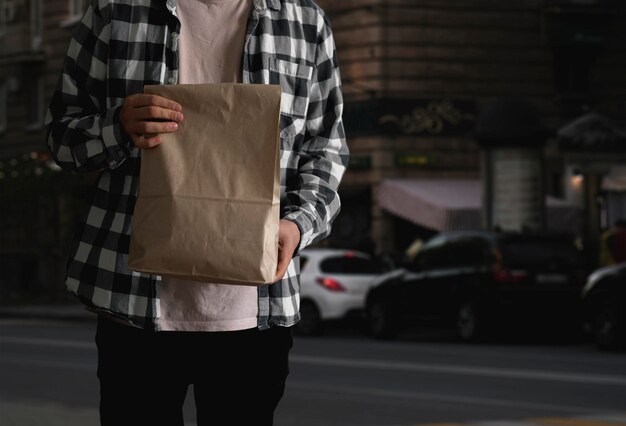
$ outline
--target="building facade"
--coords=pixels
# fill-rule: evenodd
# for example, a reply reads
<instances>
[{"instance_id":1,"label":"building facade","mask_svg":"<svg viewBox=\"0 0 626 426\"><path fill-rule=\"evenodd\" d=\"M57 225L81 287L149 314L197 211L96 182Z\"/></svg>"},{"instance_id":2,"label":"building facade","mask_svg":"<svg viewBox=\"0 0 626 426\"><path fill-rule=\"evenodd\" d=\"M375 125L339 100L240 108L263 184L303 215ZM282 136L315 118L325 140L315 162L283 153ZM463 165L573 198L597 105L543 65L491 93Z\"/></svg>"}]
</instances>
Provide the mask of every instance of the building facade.
<instances>
[{"instance_id":1,"label":"building facade","mask_svg":"<svg viewBox=\"0 0 626 426\"><path fill-rule=\"evenodd\" d=\"M73 176L58 172L47 151L44 128L45 111L58 78L71 33L82 16L86 1L80 0L0 0L0 188L1 196L0 233L0 302L64 295L63 282L67 246L74 226L75 215L83 193L85 176Z\"/></svg>"},{"instance_id":2,"label":"building facade","mask_svg":"<svg viewBox=\"0 0 626 426\"><path fill-rule=\"evenodd\" d=\"M401 252L416 236L425 237L441 230L480 223L480 195L475 184L480 180L484 153L475 136L476 124L485 108L496 99L516 98L532 104L551 133L542 149L544 180L541 185L549 194L581 204L595 203L593 194L602 194L605 177L611 190L607 196L618 213L626 191L618 164L626 162L619 140L610 151L597 150L593 144L565 154L559 145L558 130L587 112L597 112L621 126L626 113L626 16L622 0L317 0L330 17L337 46L345 100L344 118L352 157L341 190L343 209L326 244L383 252ZM0 188L2 195L0 266L3 270L0 301L17 294L62 291L65 255L84 178L57 172L47 152L43 123L45 109L55 86L72 30L79 21L88 0L0 0ZM393 202L418 195L413 206L380 203L385 189ZM607 221L601 205L587 215L602 226ZM589 151L597 161L589 164ZM517 156L515 166L524 171ZM430 223L422 212L431 212ZM390 193L393 188L409 192ZM76 197L66 195L78 190Z\"/></svg>"},{"instance_id":3,"label":"building facade","mask_svg":"<svg viewBox=\"0 0 626 426\"><path fill-rule=\"evenodd\" d=\"M342 185L343 213L335 227L332 244L358 247L364 235L370 235L380 252L401 251L412 239L443 229L410 222L414 212L402 212L401 206L393 214L381 206L381 197L387 195L386 182L399 179L417 181L442 181L441 191L446 192L451 186L445 182L465 182L480 179L484 156L475 134L476 122L488 106L496 100L517 99L533 106L547 131L541 151L543 168L539 187L554 198L552 205L560 205L558 200L575 203L570 186L580 184L571 175L571 166L559 148L558 129L588 111L597 111L623 123L626 114L626 16L623 1L599 0L318 0L330 17L336 41L344 89L346 131L352 155L351 163ZM437 193L436 184L421 205L427 211L429 199L442 203L441 210L450 209L464 195L452 190L447 198ZM613 152L603 157L610 170L625 160L623 154ZM526 163L518 156L508 163L518 168L522 178L528 173ZM507 182L499 183L500 192L508 192ZM505 114L502 120L516 122Z\"/></svg>"},{"instance_id":4,"label":"building facade","mask_svg":"<svg viewBox=\"0 0 626 426\"><path fill-rule=\"evenodd\" d=\"M71 32L82 16L86 0L0 0L0 98L1 103L0 128L0 158L5 160L21 155L45 150L45 140L43 130L44 115L47 103L56 84Z\"/></svg>"}]
</instances>

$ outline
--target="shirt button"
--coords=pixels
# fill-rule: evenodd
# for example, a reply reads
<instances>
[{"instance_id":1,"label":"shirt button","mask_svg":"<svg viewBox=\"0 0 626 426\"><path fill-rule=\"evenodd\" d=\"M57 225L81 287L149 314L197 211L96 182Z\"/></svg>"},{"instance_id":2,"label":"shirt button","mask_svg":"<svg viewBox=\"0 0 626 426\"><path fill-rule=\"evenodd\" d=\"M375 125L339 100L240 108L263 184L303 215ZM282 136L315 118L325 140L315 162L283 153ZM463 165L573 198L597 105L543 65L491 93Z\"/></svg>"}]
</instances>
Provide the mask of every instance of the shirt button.
<instances>
[{"instance_id":1,"label":"shirt button","mask_svg":"<svg viewBox=\"0 0 626 426\"><path fill-rule=\"evenodd\" d=\"M176 79L173 77L169 77L168 79L168 83L170 84L174 84L176 83Z\"/></svg>"}]
</instances>

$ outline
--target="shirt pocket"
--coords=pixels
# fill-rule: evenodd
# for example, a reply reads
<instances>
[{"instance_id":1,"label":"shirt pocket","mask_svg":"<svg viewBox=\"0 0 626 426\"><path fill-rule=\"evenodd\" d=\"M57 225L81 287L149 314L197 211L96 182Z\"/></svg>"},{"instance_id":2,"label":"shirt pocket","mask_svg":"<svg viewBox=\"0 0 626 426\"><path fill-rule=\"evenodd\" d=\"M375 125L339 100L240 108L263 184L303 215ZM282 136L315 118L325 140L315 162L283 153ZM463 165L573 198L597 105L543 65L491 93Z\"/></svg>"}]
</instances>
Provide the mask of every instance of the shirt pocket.
<instances>
[{"instance_id":1,"label":"shirt pocket","mask_svg":"<svg viewBox=\"0 0 626 426\"><path fill-rule=\"evenodd\" d=\"M280 107L281 119L281 136L285 137L296 135L304 130L309 101L309 95L310 83L313 72L313 67L308 65L284 60L273 56L269 58L269 84L276 84L281 86L281 103Z\"/></svg>"}]
</instances>

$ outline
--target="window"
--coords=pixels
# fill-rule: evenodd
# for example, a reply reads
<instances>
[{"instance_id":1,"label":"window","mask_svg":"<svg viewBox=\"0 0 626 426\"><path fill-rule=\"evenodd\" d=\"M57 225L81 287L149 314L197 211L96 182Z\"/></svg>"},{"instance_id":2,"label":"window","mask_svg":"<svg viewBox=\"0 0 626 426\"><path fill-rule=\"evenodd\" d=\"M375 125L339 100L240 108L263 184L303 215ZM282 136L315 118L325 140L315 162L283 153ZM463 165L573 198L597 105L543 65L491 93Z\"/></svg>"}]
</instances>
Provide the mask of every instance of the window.
<instances>
[{"instance_id":1,"label":"window","mask_svg":"<svg viewBox=\"0 0 626 426\"><path fill-rule=\"evenodd\" d=\"M500 243L500 249L502 253L505 265L512 267L531 267L541 265L549 265L572 268L576 266L584 265L585 262L581 254L576 248L571 240L563 238L542 238L538 237L534 238L530 236L526 237L520 236L521 237L504 239Z\"/></svg>"},{"instance_id":2,"label":"window","mask_svg":"<svg viewBox=\"0 0 626 426\"><path fill-rule=\"evenodd\" d=\"M0 0L0 37L5 34L7 25L20 20L23 19L23 12L24 8L23 1L12 0L14 1L6 0Z\"/></svg>"},{"instance_id":3,"label":"window","mask_svg":"<svg viewBox=\"0 0 626 426\"><path fill-rule=\"evenodd\" d=\"M431 269L433 265L435 259L437 248L425 247L419 252L414 261L411 265L411 270L415 271L419 271Z\"/></svg>"},{"instance_id":4,"label":"window","mask_svg":"<svg viewBox=\"0 0 626 426\"><path fill-rule=\"evenodd\" d=\"M80 22L85 10L88 3L87 0L68 0L68 14L67 19L61 22L60 27L72 27Z\"/></svg>"},{"instance_id":5,"label":"window","mask_svg":"<svg viewBox=\"0 0 626 426\"><path fill-rule=\"evenodd\" d=\"M0 80L0 133L6 131L7 123L7 95L8 91L7 84L6 80Z\"/></svg>"},{"instance_id":6,"label":"window","mask_svg":"<svg viewBox=\"0 0 626 426\"><path fill-rule=\"evenodd\" d=\"M83 14L85 10L86 2L85 0L69 0L69 16L77 16L82 17Z\"/></svg>"},{"instance_id":7,"label":"window","mask_svg":"<svg viewBox=\"0 0 626 426\"><path fill-rule=\"evenodd\" d=\"M28 13L27 0L0 0L0 38L6 31L7 26L13 23L23 22L28 20Z\"/></svg>"},{"instance_id":8,"label":"window","mask_svg":"<svg viewBox=\"0 0 626 426\"><path fill-rule=\"evenodd\" d=\"M305 270L306 266L308 263L308 257L301 255L300 258L300 270L301 272Z\"/></svg>"},{"instance_id":9,"label":"window","mask_svg":"<svg viewBox=\"0 0 626 426\"><path fill-rule=\"evenodd\" d=\"M573 47L560 47L554 49L554 60L553 65L554 84L557 95L566 96L585 94L589 92L592 79L592 69L597 53L597 49L584 46L577 46Z\"/></svg>"},{"instance_id":10,"label":"window","mask_svg":"<svg viewBox=\"0 0 626 426\"><path fill-rule=\"evenodd\" d=\"M43 79L39 76L34 78L34 80L31 84L27 84L26 96L27 96L26 102L27 110L27 130L37 130L43 128L44 116L44 100Z\"/></svg>"},{"instance_id":11,"label":"window","mask_svg":"<svg viewBox=\"0 0 626 426\"><path fill-rule=\"evenodd\" d=\"M346 274L366 275L370 274L375 275L382 272L382 268L375 262L367 258L350 256L339 256L328 258L322 261L320 267L321 271L325 273Z\"/></svg>"},{"instance_id":12,"label":"window","mask_svg":"<svg viewBox=\"0 0 626 426\"><path fill-rule=\"evenodd\" d=\"M5 33L7 20L7 4L6 0L0 0L0 36L1 36Z\"/></svg>"},{"instance_id":13,"label":"window","mask_svg":"<svg viewBox=\"0 0 626 426\"><path fill-rule=\"evenodd\" d=\"M43 13L42 0L31 0L30 4L31 8L31 48L34 50L40 50L42 42L43 26Z\"/></svg>"},{"instance_id":14,"label":"window","mask_svg":"<svg viewBox=\"0 0 626 426\"><path fill-rule=\"evenodd\" d=\"M447 262L449 266L478 266L482 264L487 260L488 248L488 243L482 238L470 236L462 236L451 241L447 247Z\"/></svg>"},{"instance_id":15,"label":"window","mask_svg":"<svg viewBox=\"0 0 626 426\"><path fill-rule=\"evenodd\" d=\"M446 239L442 237L435 237L427 242L420 251L411 265L411 269L415 271L428 270L441 266L442 262L443 246L446 241Z\"/></svg>"}]
</instances>

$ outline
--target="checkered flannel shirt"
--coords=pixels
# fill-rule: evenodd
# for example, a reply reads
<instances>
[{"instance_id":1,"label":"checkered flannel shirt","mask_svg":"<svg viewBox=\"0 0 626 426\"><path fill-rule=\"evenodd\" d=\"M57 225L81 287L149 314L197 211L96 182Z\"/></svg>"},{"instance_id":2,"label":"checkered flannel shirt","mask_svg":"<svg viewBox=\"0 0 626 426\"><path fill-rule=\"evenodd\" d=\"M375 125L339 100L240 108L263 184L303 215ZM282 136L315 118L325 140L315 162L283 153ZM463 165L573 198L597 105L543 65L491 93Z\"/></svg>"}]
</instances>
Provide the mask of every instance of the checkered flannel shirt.
<instances>
[{"instance_id":1,"label":"checkered flannel shirt","mask_svg":"<svg viewBox=\"0 0 626 426\"><path fill-rule=\"evenodd\" d=\"M72 36L59 82L50 104L46 118L49 148L59 166L70 172L99 172L71 244L67 269L66 287L90 308L112 314L137 327L158 331L160 276L128 270L128 257L132 214L136 202L141 152L120 128L119 115L125 96L142 92L145 84L176 84L178 79L178 39L180 23L176 16L176 0L93 0ZM280 84L282 90L280 122L281 160L281 217L295 222L301 231L301 241L283 279L273 284L259 287L258 327L291 326L299 320L299 251L327 236L340 207L337 189L348 162L348 151L341 117L343 108L340 79L334 42L329 22L323 11L311 0L253 0L243 55L243 84Z\"/></svg>"}]
</instances>

